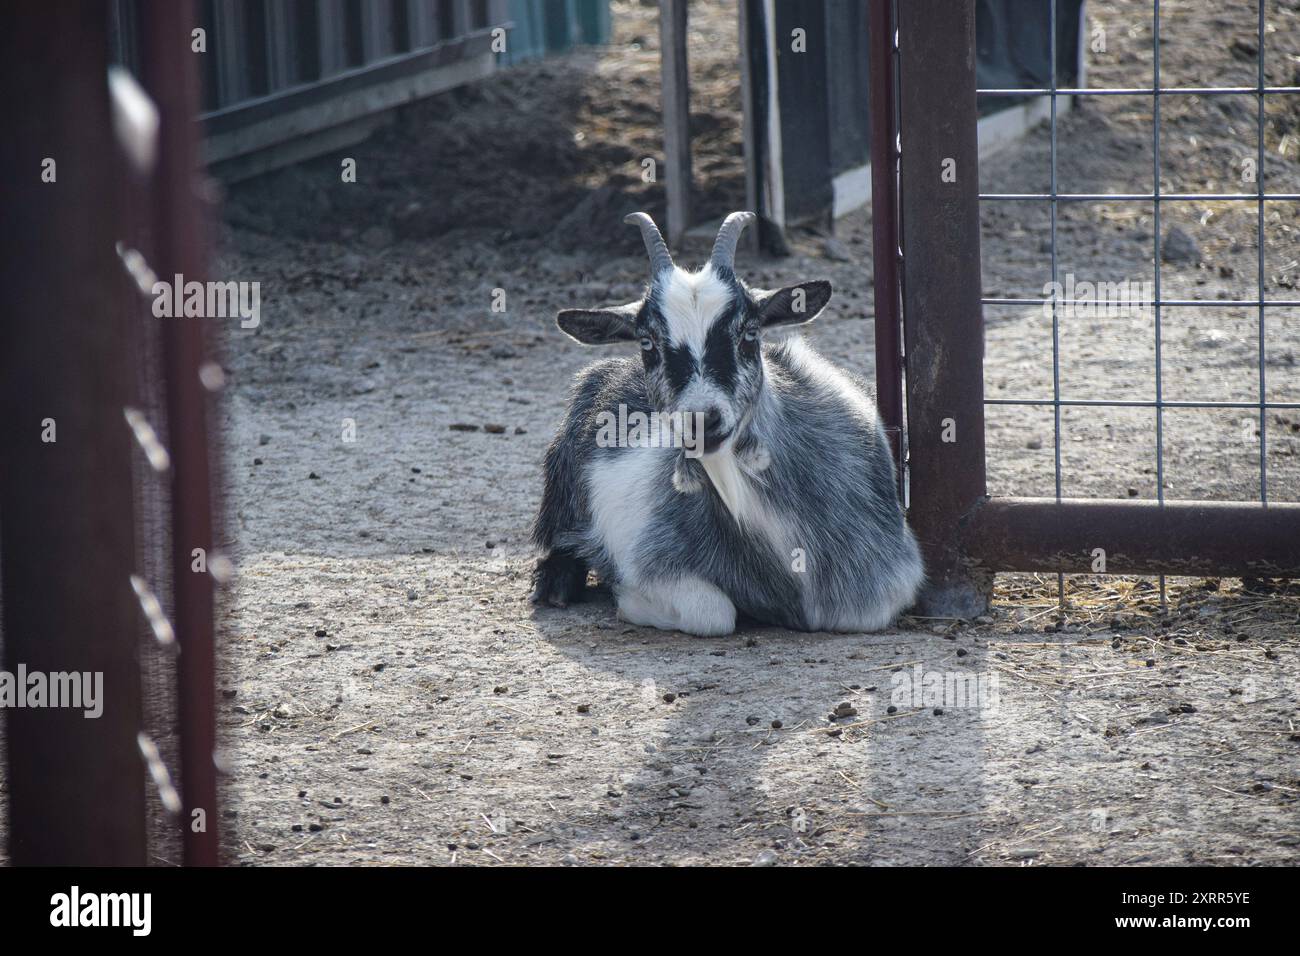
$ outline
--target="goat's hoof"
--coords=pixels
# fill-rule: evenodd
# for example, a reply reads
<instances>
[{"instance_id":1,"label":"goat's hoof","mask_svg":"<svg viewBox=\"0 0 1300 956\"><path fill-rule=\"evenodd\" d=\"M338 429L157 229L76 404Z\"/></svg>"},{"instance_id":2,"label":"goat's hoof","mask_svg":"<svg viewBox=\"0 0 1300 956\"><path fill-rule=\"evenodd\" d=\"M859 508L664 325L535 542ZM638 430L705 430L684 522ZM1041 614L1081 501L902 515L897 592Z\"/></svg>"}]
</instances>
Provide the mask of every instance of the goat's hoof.
<instances>
[{"instance_id":1,"label":"goat's hoof","mask_svg":"<svg viewBox=\"0 0 1300 956\"><path fill-rule=\"evenodd\" d=\"M538 606L546 606L559 609L566 609L569 605L569 595L559 586L548 586L539 583L530 596L531 603Z\"/></svg>"},{"instance_id":2,"label":"goat's hoof","mask_svg":"<svg viewBox=\"0 0 1300 956\"><path fill-rule=\"evenodd\" d=\"M683 455L678 460L674 469L672 481L674 489L678 492L684 494L694 494L703 490L707 479L707 474L697 460L689 459Z\"/></svg>"},{"instance_id":3,"label":"goat's hoof","mask_svg":"<svg viewBox=\"0 0 1300 956\"><path fill-rule=\"evenodd\" d=\"M534 575L534 588L529 598L534 604L566 609L570 602L579 598L586 584L587 568L586 562L568 552L556 551L539 560Z\"/></svg>"},{"instance_id":4,"label":"goat's hoof","mask_svg":"<svg viewBox=\"0 0 1300 956\"><path fill-rule=\"evenodd\" d=\"M564 597L544 592L540 587L534 589L530 597L530 602L535 605L540 606L547 606L560 609L568 608L568 602Z\"/></svg>"}]
</instances>

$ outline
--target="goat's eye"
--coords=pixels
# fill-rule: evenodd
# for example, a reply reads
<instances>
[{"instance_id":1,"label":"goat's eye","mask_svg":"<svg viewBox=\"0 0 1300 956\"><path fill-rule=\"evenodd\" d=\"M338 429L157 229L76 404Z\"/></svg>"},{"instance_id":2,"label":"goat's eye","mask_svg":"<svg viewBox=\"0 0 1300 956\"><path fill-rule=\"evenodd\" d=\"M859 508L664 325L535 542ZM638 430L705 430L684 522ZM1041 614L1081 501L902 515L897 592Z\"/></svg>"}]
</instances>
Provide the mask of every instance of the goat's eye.
<instances>
[{"instance_id":1,"label":"goat's eye","mask_svg":"<svg viewBox=\"0 0 1300 956\"><path fill-rule=\"evenodd\" d=\"M649 337L642 337L640 340L640 348L645 351L650 351L654 349L654 341Z\"/></svg>"},{"instance_id":2,"label":"goat's eye","mask_svg":"<svg viewBox=\"0 0 1300 956\"><path fill-rule=\"evenodd\" d=\"M743 335L743 339L748 342L754 342L758 340L759 336L759 331L757 327L750 327L745 329Z\"/></svg>"}]
</instances>

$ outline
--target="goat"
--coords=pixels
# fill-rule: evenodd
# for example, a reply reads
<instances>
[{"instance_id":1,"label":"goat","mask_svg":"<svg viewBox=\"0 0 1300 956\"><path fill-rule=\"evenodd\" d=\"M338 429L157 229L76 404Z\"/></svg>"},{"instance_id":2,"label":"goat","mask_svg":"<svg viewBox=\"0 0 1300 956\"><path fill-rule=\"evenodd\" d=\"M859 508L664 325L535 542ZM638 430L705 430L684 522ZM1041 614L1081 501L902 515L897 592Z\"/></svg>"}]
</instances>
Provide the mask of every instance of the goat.
<instances>
[{"instance_id":1,"label":"goat","mask_svg":"<svg viewBox=\"0 0 1300 956\"><path fill-rule=\"evenodd\" d=\"M624 221L638 225L650 259L650 281L642 299L613 308L566 310L557 315L558 328L584 345L637 341L641 359L615 358L595 363L578 374L565 419L544 457L544 489L532 536L543 553L534 572L533 602L561 607L583 596L589 569L611 585L620 618L631 623L703 636L733 632L738 612L757 622L806 631L871 631L887 626L914 601L924 575L919 549L898 502L892 457L873 402L861 386L797 338L764 344L766 330L810 322L832 296L829 281L810 281L771 291L747 287L734 273L738 237L755 215L738 211L725 218L708 263L693 274L676 266L657 227L647 213L632 213ZM612 418L639 414L645 420L667 414L674 442L610 441Z\"/></svg>"}]
</instances>

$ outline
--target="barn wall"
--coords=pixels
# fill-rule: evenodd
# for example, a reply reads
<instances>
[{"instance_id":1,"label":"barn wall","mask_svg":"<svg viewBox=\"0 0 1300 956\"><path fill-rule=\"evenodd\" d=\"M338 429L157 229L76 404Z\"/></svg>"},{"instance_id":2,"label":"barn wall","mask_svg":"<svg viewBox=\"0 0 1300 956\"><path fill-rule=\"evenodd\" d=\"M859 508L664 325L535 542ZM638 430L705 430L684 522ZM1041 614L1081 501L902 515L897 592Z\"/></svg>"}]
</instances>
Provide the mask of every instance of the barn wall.
<instances>
[{"instance_id":1,"label":"barn wall","mask_svg":"<svg viewBox=\"0 0 1300 956\"><path fill-rule=\"evenodd\" d=\"M237 179L347 145L368 136L395 106L486 77L498 67L569 48L575 43L605 43L609 34L608 0L199 0L197 25L206 31L207 50L201 56L205 159L221 176ZM112 0L111 13L115 58L138 74L139 9L137 0ZM506 29L506 52L493 50L494 31Z\"/></svg>"},{"instance_id":2,"label":"barn wall","mask_svg":"<svg viewBox=\"0 0 1300 956\"><path fill-rule=\"evenodd\" d=\"M747 123L750 188L764 220L764 243L777 251L785 244L781 233L786 226L832 219L870 201L870 158L867 14L870 0L743 0L748 91L745 98L753 113ZM977 0L977 76L981 88L1035 88L1050 86L1049 7L1040 0ZM1058 0L1058 87L1079 83L1082 0ZM985 114L1011 110L986 128L990 137L998 139L1021 134L1037 108L1031 97L991 99L981 103ZM790 47L795 27L807 31L807 53L794 53Z\"/></svg>"}]
</instances>

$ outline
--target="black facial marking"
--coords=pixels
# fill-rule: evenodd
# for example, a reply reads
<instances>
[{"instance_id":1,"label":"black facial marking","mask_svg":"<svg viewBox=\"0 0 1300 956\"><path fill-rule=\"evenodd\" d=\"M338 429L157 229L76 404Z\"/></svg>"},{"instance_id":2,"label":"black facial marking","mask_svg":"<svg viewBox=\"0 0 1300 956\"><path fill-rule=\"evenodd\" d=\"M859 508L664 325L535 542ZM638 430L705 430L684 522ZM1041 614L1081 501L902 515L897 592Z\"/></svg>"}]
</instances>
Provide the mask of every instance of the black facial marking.
<instances>
[{"instance_id":1,"label":"black facial marking","mask_svg":"<svg viewBox=\"0 0 1300 956\"><path fill-rule=\"evenodd\" d=\"M695 370L695 363L689 349L683 346L671 345L664 345L663 352L664 371L670 388L676 393L681 392L687 385Z\"/></svg>"},{"instance_id":2,"label":"black facial marking","mask_svg":"<svg viewBox=\"0 0 1300 956\"><path fill-rule=\"evenodd\" d=\"M723 389L729 391L733 389L737 375L737 357L735 341L733 337L734 324L725 316L729 314L724 312L723 316L710 328L705 340L703 363L706 373Z\"/></svg>"}]
</instances>

